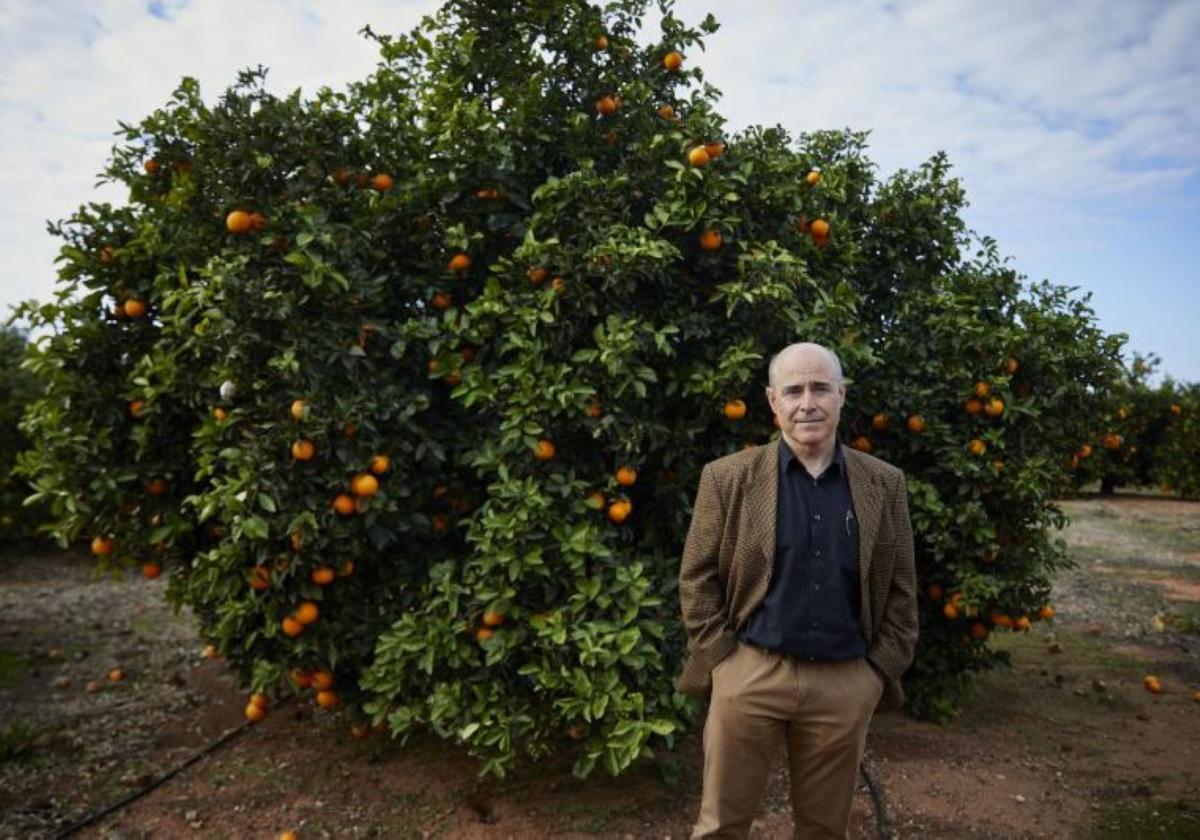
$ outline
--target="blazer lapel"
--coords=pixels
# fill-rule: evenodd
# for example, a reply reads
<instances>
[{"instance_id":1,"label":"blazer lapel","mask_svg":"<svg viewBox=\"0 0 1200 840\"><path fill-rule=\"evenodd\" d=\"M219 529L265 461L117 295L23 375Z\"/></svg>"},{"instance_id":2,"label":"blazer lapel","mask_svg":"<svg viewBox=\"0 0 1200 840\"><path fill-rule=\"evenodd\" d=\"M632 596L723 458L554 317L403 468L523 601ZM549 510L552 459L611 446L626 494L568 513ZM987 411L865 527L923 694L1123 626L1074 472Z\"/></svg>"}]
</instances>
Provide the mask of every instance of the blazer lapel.
<instances>
[{"instance_id":1,"label":"blazer lapel","mask_svg":"<svg viewBox=\"0 0 1200 840\"><path fill-rule=\"evenodd\" d=\"M867 471L853 450L843 447L851 495L859 527L859 559L860 581L864 599L867 597L870 567L873 550L883 505L882 491L873 474Z\"/></svg>"},{"instance_id":2,"label":"blazer lapel","mask_svg":"<svg viewBox=\"0 0 1200 840\"><path fill-rule=\"evenodd\" d=\"M747 485L744 489L744 498L751 500L747 512L747 529L751 550L759 552L767 561L767 569L771 568L775 556L779 458L779 446L783 445L781 437L775 445L765 445L758 447L757 457L747 478Z\"/></svg>"}]
</instances>

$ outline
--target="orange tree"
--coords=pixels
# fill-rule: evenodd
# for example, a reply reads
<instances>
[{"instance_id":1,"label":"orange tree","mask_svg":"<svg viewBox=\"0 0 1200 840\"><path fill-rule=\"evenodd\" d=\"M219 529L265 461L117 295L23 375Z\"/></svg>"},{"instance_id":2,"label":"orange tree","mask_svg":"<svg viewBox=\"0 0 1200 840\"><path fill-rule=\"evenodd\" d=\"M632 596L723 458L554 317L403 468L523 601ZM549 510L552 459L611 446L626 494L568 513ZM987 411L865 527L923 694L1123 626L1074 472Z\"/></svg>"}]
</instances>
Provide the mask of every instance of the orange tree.
<instances>
[{"instance_id":1,"label":"orange tree","mask_svg":"<svg viewBox=\"0 0 1200 840\"><path fill-rule=\"evenodd\" d=\"M924 591L924 644L908 684L913 712L935 717L952 715L973 671L995 663L985 637L996 626L1026 627L1044 605L1062 551L1047 534L1070 453L1114 373L1120 340L1099 334L1087 305L1049 284L1028 288L960 220L964 197L943 156L881 182L865 153L865 135L830 131L793 138L780 128L727 132L694 59L714 20L691 29L668 12L648 46L636 40L646 2L626 0L605 7L563 3L452 2L408 37L375 36L383 58L375 74L343 91L279 98L265 92L262 71L248 72L212 107L187 80L164 108L124 132L106 175L130 188L127 206L90 205L56 228L65 241L57 302L24 308L35 325L54 328L30 356L50 388L25 421L35 443L21 467L54 511L61 540L85 536L105 563L169 576L168 597L195 610L202 631L255 693L246 714L258 720L278 692L310 690L321 707L351 706L400 737L426 730L469 748L489 774L570 743L577 773L618 772L689 721L697 706L672 687L684 646L674 582L699 470L708 459L770 440L773 430L762 392L770 353L799 338L825 342L840 353L852 378L846 438L909 471Z\"/></svg>"},{"instance_id":2,"label":"orange tree","mask_svg":"<svg viewBox=\"0 0 1200 840\"><path fill-rule=\"evenodd\" d=\"M1122 370L1121 374L1108 390L1107 402L1070 458L1068 465L1072 472L1076 487L1083 487L1099 481L1101 494L1112 494L1118 486L1147 486L1155 484L1155 457L1170 419L1170 407L1173 398L1172 389L1162 386L1152 387L1149 381L1158 366L1158 357L1135 355L1133 362Z\"/></svg>"},{"instance_id":3,"label":"orange tree","mask_svg":"<svg viewBox=\"0 0 1200 840\"><path fill-rule=\"evenodd\" d=\"M29 444L17 425L27 405L36 399L41 390L39 381L32 373L21 368L28 340L22 333L9 326L0 326L0 547L12 547L31 544L39 540L38 527L47 523L45 513L40 506L25 506L23 502L29 492L14 471L17 454Z\"/></svg>"},{"instance_id":4,"label":"orange tree","mask_svg":"<svg viewBox=\"0 0 1200 840\"><path fill-rule=\"evenodd\" d=\"M1166 409L1167 422L1160 445L1154 450L1154 476L1164 489L1188 499L1200 499L1200 383L1177 383L1168 379L1159 390L1168 397Z\"/></svg>"}]
</instances>

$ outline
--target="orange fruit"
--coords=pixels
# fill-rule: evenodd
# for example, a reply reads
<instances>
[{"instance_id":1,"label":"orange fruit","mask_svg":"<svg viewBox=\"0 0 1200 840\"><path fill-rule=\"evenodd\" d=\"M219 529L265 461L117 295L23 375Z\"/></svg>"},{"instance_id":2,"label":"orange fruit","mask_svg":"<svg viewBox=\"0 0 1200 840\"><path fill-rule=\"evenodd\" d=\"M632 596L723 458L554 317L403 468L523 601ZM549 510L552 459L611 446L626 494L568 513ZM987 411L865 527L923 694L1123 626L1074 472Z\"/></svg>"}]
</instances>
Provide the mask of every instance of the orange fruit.
<instances>
[{"instance_id":1,"label":"orange fruit","mask_svg":"<svg viewBox=\"0 0 1200 840\"><path fill-rule=\"evenodd\" d=\"M463 272L470 268L471 262L470 256L465 253L457 253L449 261L447 265L447 270L451 272Z\"/></svg>"},{"instance_id":2,"label":"orange fruit","mask_svg":"<svg viewBox=\"0 0 1200 840\"><path fill-rule=\"evenodd\" d=\"M369 471L375 475L382 475L386 473L390 470L390 459L388 455L384 454L375 454L371 459L368 467Z\"/></svg>"},{"instance_id":3,"label":"orange fruit","mask_svg":"<svg viewBox=\"0 0 1200 840\"><path fill-rule=\"evenodd\" d=\"M607 515L610 520L616 524L620 524L624 522L632 512L632 503L624 499L617 499L610 504L608 508Z\"/></svg>"},{"instance_id":4,"label":"orange fruit","mask_svg":"<svg viewBox=\"0 0 1200 840\"><path fill-rule=\"evenodd\" d=\"M808 173L805 177L805 182L809 187L814 187L820 184L821 180L821 172L814 170Z\"/></svg>"},{"instance_id":5,"label":"orange fruit","mask_svg":"<svg viewBox=\"0 0 1200 840\"><path fill-rule=\"evenodd\" d=\"M1025 631L1031 629L1031 621L1028 616L1023 615L1016 620L1013 624L1013 629L1017 631Z\"/></svg>"},{"instance_id":6,"label":"orange fruit","mask_svg":"<svg viewBox=\"0 0 1200 840\"><path fill-rule=\"evenodd\" d=\"M723 413L726 418L734 421L743 419L747 412L747 407L744 401L740 399L734 399L726 402L723 407Z\"/></svg>"},{"instance_id":7,"label":"orange fruit","mask_svg":"<svg viewBox=\"0 0 1200 840\"><path fill-rule=\"evenodd\" d=\"M1155 675L1148 675L1143 679L1143 684L1146 690L1153 694L1157 695L1161 694L1163 689L1161 681Z\"/></svg>"},{"instance_id":8,"label":"orange fruit","mask_svg":"<svg viewBox=\"0 0 1200 840\"><path fill-rule=\"evenodd\" d=\"M1048 620L1053 619L1056 613L1054 607L1050 605L1046 605L1041 607L1038 613L1039 617L1044 620Z\"/></svg>"},{"instance_id":9,"label":"orange fruit","mask_svg":"<svg viewBox=\"0 0 1200 840\"><path fill-rule=\"evenodd\" d=\"M314 669L310 675L310 679L312 687L318 690L327 690L333 687L334 683L334 678L331 672L323 669Z\"/></svg>"},{"instance_id":10,"label":"orange fruit","mask_svg":"<svg viewBox=\"0 0 1200 840\"><path fill-rule=\"evenodd\" d=\"M811 224L811 232L814 238L821 239L828 237L830 230L830 224L825 219L817 218Z\"/></svg>"},{"instance_id":11,"label":"orange fruit","mask_svg":"<svg viewBox=\"0 0 1200 840\"><path fill-rule=\"evenodd\" d=\"M688 163L692 166L697 167L702 167L706 165L710 162L710 156L705 146L701 145L692 148L687 154Z\"/></svg>"},{"instance_id":12,"label":"orange fruit","mask_svg":"<svg viewBox=\"0 0 1200 840\"><path fill-rule=\"evenodd\" d=\"M1013 622L1011 618L1005 614L1001 613L993 613L991 616L992 625L1000 627L1011 628L1013 627Z\"/></svg>"},{"instance_id":13,"label":"orange fruit","mask_svg":"<svg viewBox=\"0 0 1200 840\"><path fill-rule=\"evenodd\" d=\"M565 291L565 280L561 277L555 277L551 282L551 288L555 293L560 294Z\"/></svg>"},{"instance_id":14,"label":"orange fruit","mask_svg":"<svg viewBox=\"0 0 1200 840\"><path fill-rule=\"evenodd\" d=\"M265 216L258 212L252 212L250 215L250 232L260 232L265 226L267 221Z\"/></svg>"},{"instance_id":15,"label":"orange fruit","mask_svg":"<svg viewBox=\"0 0 1200 840\"><path fill-rule=\"evenodd\" d=\"M315 456L315 446L310 440L302 439L293 443L291 449L291 453L294 459L298 461L309 461Z\"/></svg>"},{"instance_id":16,"label":"orange fruit","mask_svg":"<svg viewBox=\"0 0 1200 840\"><path fill-rule=\"evenodd\" d=\"M544 461L548 461L554 458L556 453L556 449L553 443L547 439L542 439L537 442L534 451L534 456L537 460Z\"/></svg>"},{"instance_id":17,"label":"orange fruit","mask_svg":"<svg viewBox=\"0 0 1200 840\"><path fill-rule=\"evenodd\" d=\"M312 682L312 675L309 671L299 668L291 670L289 676L293 683L300 688L306 688L310 686Z\"/></svg>"},{"instance_id":18,"label":"orange fruit","mask_svg":"<svg viewBox=\"0 0 1200 840\"><path fill-rule=\"evenodd\" d=\"M107 677L110 681L117 682L124 680L124 674L122 668L113 668L108 671Z\"/></svg>"},{"instance_id":19,"label":"orange fruit","mask_svg":"<svg viewBox=\"0 0 1200 840\"><path fill-rule=\"evenodd\" d=\"M593 398L586 403L584 411L585 415L592 419L599 418L602 414L602 407L598 400Z\"/></svg>"},{"instance_id":20,"label":"orange fruit","mask_svg":"<svg viewBox=\"0 0 1200 840\"><path fill-rule=\"evenodd\" d=\"M307 414L307 401L304 399L297 399L292 402L289 410L293 419L298 421L304 419Z\"/></svg>"},{"instance_id":21,"label":"orange fruit","mask_svg":"<svg viewBox=\"0 0 1200 840\"><path fill-rule=\"evenodd\" d=\"M957 606L953 603L948 603L943 606L943 615L948 619L953 620L958 617L958 611Z\"/></svg>"},{"instance_id":22,"label":"orange fruit","mask_svg":"<svg viewBox=\"0 0 1200 840\"><path fill-rule=\"evenodd\" d=\"M637 473L636 469L628 465L623 465L615 472L616 482L622 486L631 486L635 484L637 480Z\"/></svg>"},{"instance_id":23,"label":"orange fruit","mask_svg":"<svg viewBox=\"0 0 1200 840\"><path fill-rule=\"evenodd\" d=\"M1005 408L1004 402L998 397L992 397L984 406L984 412L987 416L995 418L1001 415Z\"/></svg>"},{"instance_id":24,"label":"orange fruit","mask_svg":"<svg viewBox=\"0 0 1200 840\"><path fill-rule=\"evenodd\" d=\"M592 510L600 510L605 506L606 502L605 494L599 490L594 490L589 492L585 498L585 505Z\"/></svg>"},{"instance_id":25,"label":"orange fruit","mask_svg":"<svg viewBox=\"0 0 1200 840\"><path fill-rule=\"evenodd\" d=\"M370 183L371 187L377 191L384 192L391 190L394 186L394 179L389 175L385 173L379 173L372 177Z\"/></svg>"},{"instance_id":26,"label":"orange fruit","mask_svg":"<svg viewBox=\"0 0 1200 840\"><path fill-rule=\"evenodd\" d=\"M160 169L160 165L157 160L152 158L145 161L143 165L144 171L148 174L154 174Z\"/></svg>"},{"instance_id":27,"label":"orange fruit","mask_svg":"<svg viewBox=\"0 0 1200 840\"><path fill-rule=\"evenodd\" d=\"M482 643L483 642L494 637L495 631L489 627L482 627L477 630L475 635L478 641Z\"/></svg>"},{"instance_id":28,"label":"orange fruit","mask_svg":"<svg viewBox=\"0 0 1200 840\"><path fill-rule=\"evenodd\" d=\"M337 166L330 172L330 177L337 186L345 186L349 181L350 175L347 169L342 166Z\"/></svg>"},{"instance_id":29,"label":"orange fruit","mask_svg":"<svg viewBox=\"0 0 1200 840\"><path fill-rule=\"evenodd\" d=\"M975 383L973 391L976 397L985 398L991 394L991 387L989 383L982 381Z\"/></svg>"},{"instance_id":30,"label":"orange fruit","mask_svg":"<svg viewBox=\"0 0 1200 840\"><path fill-rule=\"evenodd\" d=\"M972 416L977 415L982 411L983 405L981 401L974 397L970 397L964 404L965 411Z\"/></svg>"},{"instance_id":31,"label":"orange fruit","mask_svg":"<svg viewBox=\"0 0 1200 840\"><path fill-rule=\"evenodd\" d=\"M526 274L529 282L535 285L539 285L547 279L549 272L547 268L542 266L536 266L529 269Z\"/></svg>"},{"instance_id":32,"label":"orange fruit","mask_svg":"<svg viewBox=\"0 0 1200 840\"><path fill-rule=\"evenodd\" d=\"M713 141L711 142L707 142L703 145L711 161L719 158L724 154L725 148L725 144L718 141Z\"/></svg>"},{"instance_id":33,"label":"orange fruit","mask_svg":"<svg viewBox=\"0 0 1200 840\"><path fill-rule=\"evenodd\" d=\"M1093 453L1093 449L1090 444L1084 443L1076 454L1079 459L1084 459L1090 457Z\"/></svg>"},{"instance_id":34,"label":"orange fruit","mask_svg":"<svg viewBox=\"0 0 1200 840\"><path fill-rule=\"evenodd\" d=\"M331 566L323 565L312 570L310 577L312 581L318 585L323 586L327 585L335 580L336 572Z\"/></svg>"},{"instance_id":35,"label":"orange fruit","mask_svg":"<svg viewBox=\"0 0 1200 840\"><path fill-rule=\"evenodd\" d=\"M202 651L202 656L207 659L220 659L220 654L218 648L213 644L210 643L205 645Z\"/></svg>"},{"instance_id":36,"label":"orange fruit","mask_svg":"<svg viewBox=\"0 0 1200 840\"><path fill-rule=\"evenodd\" d=\"M431 305L436 309L442 311L448 310L452 305L453 299L451 294L443 292L439 292L434 294L431 301Z\"/></svg>"},{"instance_id":37,"label":"orange fruit","mask_svg":"<svg viewBox=\"0 0 1200 840\"><path fill-rule=\"evenodd\" d=\"M138 299L132 298L124 302L123 308L125 315L131 318L138 318L146 313L146 306L144 302Z\"/></svg>"},{"instance_id":38,"label":"orange fruit","mask_svg":"<svg viewBox=\"0 0 1200 840\"><path fill-rule=\"evenodd\" d=\"M887 428L889 420L888 415L883 413L877 413L872 419L872 428L877 431L881 431Z\"/></svg>"},{"instance_id":39,"label":"orange fruit","mask_svg":"<svg viewBox=\"0 0 1200 840\"><path fill-rule=\"evenodd\" d=\"M324 690L316 692L316 703L322 708L328 709L336 706L339 702L338 694L331 690Z\"/></svg>"},{"instance_id":40,"label":"orange fruit","mask_svg":"<svg viewBox=\"0 0 1200 840\"><path fill-rule=\"evenodd\" d=\"M103 536L95 536L91 543L91 549L92 553L98 556L107 556L112 554L114 549L114 544L111 538Z\"/></svg>"},{"instance_id":41,"label":"orange fruit","mask_svg":"<svg viewBox=\"0 0 1200 840\"><path fill-rule=\"evenodd\" d=\"M674 120L676 115L672 106L668 104L664 104L658 107L656 112L660 118L667 120Z\"/></svg>"},{"instance_id":42,"label":"orange fruit","mask_svg":"<svg viewBox=\"0 0 1200 840\"><path fill-rule=\"evenodd\" d=\"M281 628L285 635L294 638L300 635L304 629L304 625L293 617L289 616L284 618L281 623Z\"/></svg>"},{"instance_id":43,"label":"orange fruit","mask_svg":"<svg viewBox=\"0 0 1200 840\"><path fill-rule=\"evenodd\" d=\"M852 448L865 453L870 453L872 450L872 445L870 440L865 436L859 436L852 441L850 445Z\"/></svg>"},{"instance_id":44,"label":"orange fruit","mask_svg":"<svg viewBox=\"0 0 1200 840\"><path fill-rule=\"evenodd\" d=\"M971 455L979 456L985 453L987 449L987 444L979 438L973 438L968 445L968 450Z\"/></svg>"},{"instance_id":45,"label":"orange fruit","mask_svg":"<svg viewBox=\"0 0 1200 840\"><path fill-rule=\"evenodd\" d=\"M669 72L675 72L679 70L683 63L683 55L677 51L670 51L663 58L662 63L665 69Z\"/></svg>"},{"instance_id":46,"label":"orange fruit","mask_svg":"<svg viewBox=\"0 0 1200 840\"><path fill-rule=\"evenodd\" d=\"M128 409L131 416L136 419L141 419L146 413L146 404L144 400L136 399L129 402Z\"/></svg>"},{"instance_id":47,"label":"orange fruit","mask_svg":"<svg viewBox=\"0 0 1200 840\"><path fill-rule=\"evenodd\" d=\"M146 488L148 493L155 496L161 496L167 493L168 489L168 484L164 479L156 477L147 481Z\"/></svg>"},{"instance_id":48,"label":"orange fruit","mask_svg":"<svg viewBox=\"0 0 1200 840\"><path fill-rule=\"evenodd\" d=\"M269 699L265 693L257 692L252 694L248 702L263 709L269 708Z\"/></svg>"},{"instance_id":49,"label":"orange fruit","mask_svg":"<svg viewBox=\"0 0 1200 840\"><path fill-rule=\"evenodd\" d=\"M1122 437L1114 433L1108 433L1102 437L1101 442L1106 449L1113 450L1119 449L1122 443Z\"/></svg>"},{"instance_id":50,"label":"orange fruit","mask_svg":"<svg viewBox=\"0 0 1200 840\"><path fill-rule=\"evenodd\" d=\"M357 496L369 497L375 495L379 489L379 483L375 476L369 473L362 473L354 476L350 485L352 493Z\"/></svg>"},{"instance_id":51,"label":"orange fruit","mask_svg":"<svg viewBox=\"0 0 1200 840\"><path fill-rule=\"evenodd\" d=\"M1019 363L1015 358L1011 357L1006 359L1004 368L1006 373L1011 376L1016 373L1019 368Z\"/></svg>"},{"instance_id":52,"label":"orange fruit","mask_svg":"<svg viewBox=\"0 0 1200 840\"><path fill-rule=\"evenodd\" d=\"M155 562L149 562L144 564L143 563L141 570L144 577L148 579L154 579L160 576L162 572L162 568L160 564Z\"/></svg>"},{"instance_id":53,"label":"orange fruit","mask_svg":"<svg viewBox=\"0 0 1200 840\"><path fill-rule=\"evenodd\" d=\"M255 722L261 721L266 715L266 709L252 702L247 704L244 710L244 714L250 721Z\"/></svg>"},{"instance_id":54,"label":"orange fruit","mask_svg":"<svg viewBox=\"0 0 1200 840\"><path fill-rule=\"evenodd\" d=\"M339 514L345 516L353 514L356 510L356 506L353 498L345 494L338 494L333 500L332 505L335 511Z\"/></svg>"},{"instance_id":55,"label":"orange fruit","mask_svg":"<svg viewBox=\"0 0 1200 840\"><path fill-rule=\"evenodd\" d=\"M1170 408L1171 415L1180 416L1182 413L1182 406L1178 404L1172 404Z\"/></svg>"},{"instance_id":56,"label":"orange fruit","mask_svg":"<svg viewBox=\"0 0 1200 840\"><path fill-rule=\"evenodd\" d=\"M921 433L925 428L925 419L920 415L910 415L906 421L906 426L908 430L914 433Z\"/></svg>"},{"instance_id":57,"label":"orange fruit","mask_svg":"<svg viewBox=\"0 0 1200 840\"><path fill-rule=\"evenodd\" d=\"M701 249L708 252L712 252L718 250L722 244L722 236L719 230L709 229L703 232L699 238L699 245Z\"/></svg>"},{"instance_id":58,"label":"orange fruit","mask_svg":"<svg viewBox=\"0 0 1200 840\"><path fill-rule=\"evenodd\" d=\"M305 601L298 606L295 613L295 618L300 624L307 625L314 623L319 616L319 609L316 603L309 601Z\"/></svg>"},{"instance_id":59,"label":"orange fruit","mask_svg":"<svg viewBox=\"0 0 1200 840\"><path fill-rule=\"evenodd\" d=\"M482 618L483 624L488 627L494 628L500 626L504 621L504 614L494 611L484 612Z\"/></svg>"},{"instance_id":60,"label":"orange fruit","mask_svg":"<svg viewBox=\"0 0 1200 840\"><path fill-rule=\"evenodd\" d=\"M351 559L347 559L342 561L339 565L337 573L339 577L347 577L353 575L355 568L355 562Z\"/></svg>"},{"instance_id":61,"label":"orange fruit","mask_svg":"<svg viewBox=\"0 0 1200 840\"><path fill-rule=\"evenodd\" d=\"M231 233L236 234L243 234L251 231L253 224L250 214L242 210L234 210L228 214L225 221L227 230Z\"/></svg>"},{"instance_id":62,"label":"orange fruit","mask_svg":"<svg viewBox=\"0 0 1200 840\"><path fill-rule=\"evenodd\" d=\"M592 41L592 46L595 51L602 51L607 50L609 43L608 39L603 33L594 37Z\"/></svg>"},{"instance_id":63,"label":"orange fruit","mask_svg":"<svg viewBox=\"0 0 1200 840\"><path fill-rule=\"evenodd\" d=\"M595 105L595 109L601 116L610 116L616 112L619 108L619 102L615 96L607 95L596 100Z\"/></svg>"},{"instance_id":64,"label":"orange fruit","mask_svg":"<svg viewBox=\"0 0 1200 840\"><path fill-rule=\"evenodd\" d=\"M271 573L269 568L264 565L257 565L250 570L248 582L251 588L257 591L263 591L269 587L271 578Z\"/></svg>"}]
</instances>

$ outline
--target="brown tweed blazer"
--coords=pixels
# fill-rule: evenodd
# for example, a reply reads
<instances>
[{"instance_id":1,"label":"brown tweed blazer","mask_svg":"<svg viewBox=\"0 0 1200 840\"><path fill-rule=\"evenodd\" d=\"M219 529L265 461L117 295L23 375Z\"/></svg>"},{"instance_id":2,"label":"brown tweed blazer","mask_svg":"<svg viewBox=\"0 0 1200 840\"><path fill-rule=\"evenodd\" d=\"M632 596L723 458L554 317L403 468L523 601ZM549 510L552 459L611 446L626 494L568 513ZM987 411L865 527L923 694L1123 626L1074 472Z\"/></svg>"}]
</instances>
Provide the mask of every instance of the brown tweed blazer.
<instances>
[{"instance_id":1,"label":"brown tweed blazer","mask_svg":"<svg viewBox=\"0 0 1200 840\"><path fill-rule=\"evenodd\" d=\"M702 698L711 691L711 670L736 648L736 638L767 593L775 557L779 446L786 445L779 441L713 460L703 468L680 568L680 596L684 625L689 638L688 655L677 684L680 690ZM903 472L879 459L843 446L850 490L859 524L861 600L859 617L868 645L868 657L889 679L878 707L881 711L900 707L904 699L899 679L913 660L918 630L914 545Z\"/></svg>"}]
</instances>

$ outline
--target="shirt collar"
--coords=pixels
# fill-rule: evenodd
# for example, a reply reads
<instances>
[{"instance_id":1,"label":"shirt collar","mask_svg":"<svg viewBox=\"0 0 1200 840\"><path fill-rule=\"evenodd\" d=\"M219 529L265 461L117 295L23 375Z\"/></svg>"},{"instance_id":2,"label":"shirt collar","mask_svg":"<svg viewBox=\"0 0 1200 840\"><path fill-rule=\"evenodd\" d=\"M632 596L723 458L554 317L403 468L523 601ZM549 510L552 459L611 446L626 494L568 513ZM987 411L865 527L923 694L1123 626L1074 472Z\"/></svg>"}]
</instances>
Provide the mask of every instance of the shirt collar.
<instances>
[{"instance_id":1,"label":"shirt collar","mask_svg":"<svg viewBox=\"0 0 1200 840\"><path fill-rule=\"evenodd\" d=\"M790 466L794 464L801 469L806 469L798 460L793 452L781 436L779 442L779 465L781 474L786 474ZM845 457L841 443L835 443L833 458L830 465L825 472L828 473L836 467L841 473L845 473Z\"/></svg>"}]
</instances>

